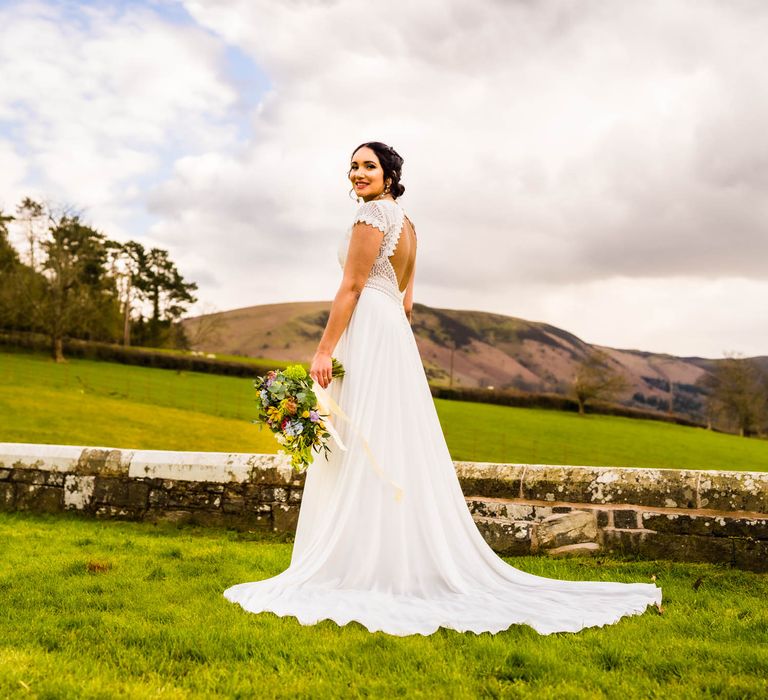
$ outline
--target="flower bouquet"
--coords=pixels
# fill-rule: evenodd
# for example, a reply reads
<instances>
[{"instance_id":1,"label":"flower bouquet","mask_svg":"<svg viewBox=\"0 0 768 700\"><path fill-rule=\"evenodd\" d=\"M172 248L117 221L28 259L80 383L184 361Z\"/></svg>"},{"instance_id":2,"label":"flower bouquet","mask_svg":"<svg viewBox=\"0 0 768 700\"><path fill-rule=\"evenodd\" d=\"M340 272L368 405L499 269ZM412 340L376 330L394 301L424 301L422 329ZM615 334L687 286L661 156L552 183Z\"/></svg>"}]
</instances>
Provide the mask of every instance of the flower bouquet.
<instances>
[{"instance_id":1,"label":"flower bouquet","mask_svg":"<svg viewBox=\"0 0 768 700\"><path fill-rule=\"evenodd\" d=\"M298 364L289 366L283 370L273 370L255 380L254 385L259 394L258 405L258 416L253 422L270 427L277 440L291 454L291 466L298 471L305 470L313 460L312 450L329 452L328 439L334 432L326 414L321 414L317 396L313 390L313 381L303 366ZM344 367L332 357L332 378L344 377Z\"/></svg>"}]
</instances>

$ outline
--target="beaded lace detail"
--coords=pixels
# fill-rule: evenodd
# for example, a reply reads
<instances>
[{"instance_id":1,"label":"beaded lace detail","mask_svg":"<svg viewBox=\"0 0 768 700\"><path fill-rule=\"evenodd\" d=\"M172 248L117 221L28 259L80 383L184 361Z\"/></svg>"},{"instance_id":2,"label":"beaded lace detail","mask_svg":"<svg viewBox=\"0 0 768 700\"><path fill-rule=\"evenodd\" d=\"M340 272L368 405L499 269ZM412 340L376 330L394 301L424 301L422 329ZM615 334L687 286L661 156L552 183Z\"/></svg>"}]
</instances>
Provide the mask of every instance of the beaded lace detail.
<instances>
[{"instance_id":1,"label":"beaded lace detail","mask_svg":"<svg viewBox=\"0 0 768 700\"><path fill-rule=\"evenodd\" d=\"M358 222L363 222L381 230L384 234L380 249L367 280L365 286L384 292L402 305L406 290L400 291L396 274L389 259L396 249L403 226L404 218L404 212L397 202L390 200L372 200L360 206L351 225L339 246L338 259L342 269L345 263L353 226Z\"/></svg>"}]
</instances>

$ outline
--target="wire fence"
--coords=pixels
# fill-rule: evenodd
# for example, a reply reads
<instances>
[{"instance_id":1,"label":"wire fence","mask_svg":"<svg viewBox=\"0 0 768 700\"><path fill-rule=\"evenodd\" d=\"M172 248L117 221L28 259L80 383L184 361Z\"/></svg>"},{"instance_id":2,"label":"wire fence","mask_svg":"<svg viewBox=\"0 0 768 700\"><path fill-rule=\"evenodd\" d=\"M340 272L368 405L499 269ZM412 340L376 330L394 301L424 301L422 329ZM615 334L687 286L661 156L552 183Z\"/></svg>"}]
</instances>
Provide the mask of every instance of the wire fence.
<instances>
[{"instance_id":1,"label":"wire fence","mask_svg":"<svg viewBox=\"0 0 768 700\"><path fill-rule=\"evenodd\" d=\"M148 368L112 363L73 359L63 363L56 363L40 354L0 353L0 386L17 386L33 391L59 390L198 412L223 417L251 420L256 416L256 395L252 379L174 370Z\"/></svg>"},{"instance_id":2,"label":"wire fence","mask_svg":"<svg viewBox=\"0 0 768 700\"><path fill-rule=\"evenodd\" d=\"M438 401L438 408L453 459L560 464L604 464L636 466L757 469L764 470L766 462L765 441L736 439L725 444L700 441L717 437L710 431L683 432L673 425L599 418L581 419L573 413L553 412L532 422L540 412L507 412L503 406L484 406L458 401ZM14 392L36 392L42 401L67 402L67 395L77 394L177 409L251 422L257 415L257 396L252 379L177 370L159 369L80 359L58 364L41 354L0 352L0 393L12 397ZM13 400L0 403L12 411ZM5 420L0 413L0 428Z\"/></svg>"}]
</instances>

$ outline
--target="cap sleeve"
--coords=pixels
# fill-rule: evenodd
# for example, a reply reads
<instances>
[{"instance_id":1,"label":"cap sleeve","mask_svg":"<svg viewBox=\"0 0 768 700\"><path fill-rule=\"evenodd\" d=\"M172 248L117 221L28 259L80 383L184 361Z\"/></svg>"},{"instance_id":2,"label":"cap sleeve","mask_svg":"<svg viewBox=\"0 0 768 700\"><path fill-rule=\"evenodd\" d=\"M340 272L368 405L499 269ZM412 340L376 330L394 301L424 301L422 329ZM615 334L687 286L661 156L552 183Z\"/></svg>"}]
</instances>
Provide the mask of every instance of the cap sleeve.
<instances>
[{"instance_id":1,"label":"cap sleeve","mask_svg":"<svg viewBox=\"0 0 768 700\"><path fill-rule=\"evenodd\" d=\"M353 225L359 222L368 224L378 229L386 235L388 227L386 218L382 207L375 201L369 201L361 205L357 211L354 218Z\"/></svg>"}]
</instances>

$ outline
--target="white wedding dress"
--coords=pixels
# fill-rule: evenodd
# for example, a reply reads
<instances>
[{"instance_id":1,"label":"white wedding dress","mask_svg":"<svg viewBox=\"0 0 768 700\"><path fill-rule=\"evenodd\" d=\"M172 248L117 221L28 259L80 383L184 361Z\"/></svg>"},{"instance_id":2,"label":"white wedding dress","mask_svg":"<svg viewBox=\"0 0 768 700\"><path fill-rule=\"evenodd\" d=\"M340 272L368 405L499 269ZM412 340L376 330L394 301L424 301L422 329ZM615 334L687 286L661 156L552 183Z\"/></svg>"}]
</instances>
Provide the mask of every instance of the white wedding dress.
<instances>
[{"instance_id":1,"label":"white wedding dress","mask_svg":"<svg viewBox=\"0 0 768 700\"><path fill-rule=\"evenodd\" d=\"M431 634L441 627L463 631L496 633L514 624L527 624L540 633L569 632L614 623L623 616L642 613L650 604L661 604L662 590L654 584L557 580L525 573L499 558L481 536L468 510L441 428L412 330L405 314L395 272L389 260L398 243L405 216L399 204L389 200L375 200L361 205L353 222L363 221L385 232L381 249L349 322L333 353L344 365L346 376L332 381L327 390L355 425L333 419L347 452L334 447L328 459L320 454L308 468L290 567L271 579L233 585L223 595L249 612L294 616L306 626L329 618L341 626L355 620L371 631L382 631L392 635ZM339 261L343 269L352 226L339 245ZM374 468L364 444L365 438L380 470ZM400 499L393 483L403 489Z\"/></svg>"}]
</instances>

